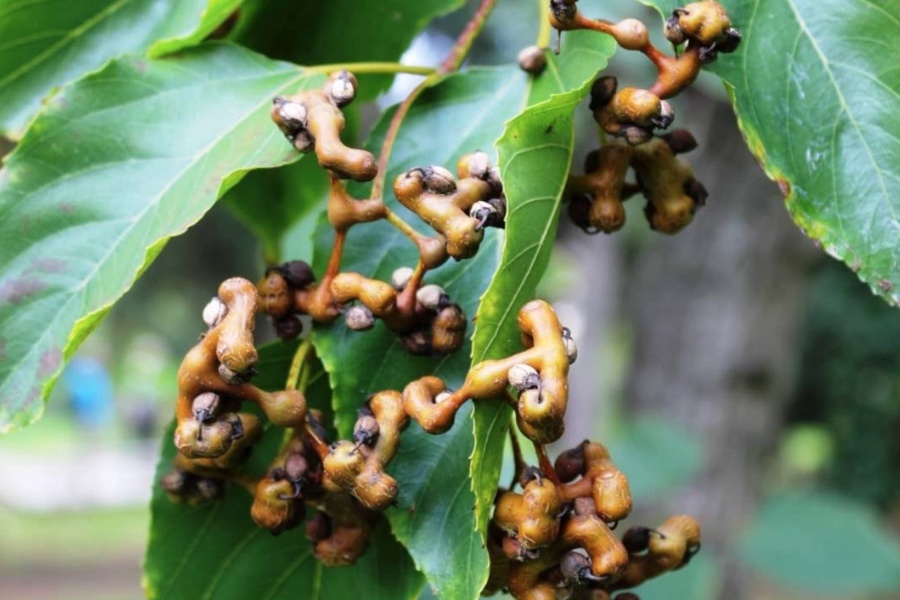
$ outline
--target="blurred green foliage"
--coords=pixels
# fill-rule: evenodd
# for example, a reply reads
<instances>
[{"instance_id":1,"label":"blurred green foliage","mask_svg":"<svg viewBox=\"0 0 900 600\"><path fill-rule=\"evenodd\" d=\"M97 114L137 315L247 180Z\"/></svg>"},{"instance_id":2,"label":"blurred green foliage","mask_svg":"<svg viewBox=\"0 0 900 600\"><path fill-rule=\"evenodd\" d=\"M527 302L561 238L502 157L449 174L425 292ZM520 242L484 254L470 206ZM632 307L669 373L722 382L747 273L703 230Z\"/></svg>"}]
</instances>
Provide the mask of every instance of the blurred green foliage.
<instances>
[{"instance_id":1,"label":"blurred green foliage","mask_svg":"<svg viewBox=\"0 0 900 600\"><path fill-rule=\"evenodd\" d=\"M900 313L870 293L851 272L834 262L828 262L819 271L812 289L800 351L801 361L797 397L789 418L797 422L821 422L832 438L834 457L825 474L826 486L886 510L900 502L900 346Z\"/></svg>"},{"instance_id":2,"label":"blurred green foliage","mask_svg":"<svg viewBox=\"0 0 900 600\"><path fill-rule=\"evenodd\" d=\"M764 504L755 523L741 541L739 549L742 557L749 564L769 577L789 586L811 592L834 595L891 592L900 589L900 543L889 535L876 512L859 502L822 492L803 491L775 495Z\"/></svg>"}]
</instances>

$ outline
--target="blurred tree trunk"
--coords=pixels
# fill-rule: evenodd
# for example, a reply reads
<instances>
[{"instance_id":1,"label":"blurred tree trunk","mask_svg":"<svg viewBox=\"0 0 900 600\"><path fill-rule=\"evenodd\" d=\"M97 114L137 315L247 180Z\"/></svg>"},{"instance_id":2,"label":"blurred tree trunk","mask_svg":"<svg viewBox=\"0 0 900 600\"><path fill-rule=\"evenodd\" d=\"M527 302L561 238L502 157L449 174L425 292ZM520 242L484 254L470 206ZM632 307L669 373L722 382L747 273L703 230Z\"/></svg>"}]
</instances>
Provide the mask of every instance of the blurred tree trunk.
<instances>
[{"instance_id":1,"label":"blurred tree trunk","mask_svg":"<svg viewBox=\"0 0 900 600\"><path fill-rule=\"evenodd\" d=\"M626 270L625 311L634 326L634 358L625 393L625 410L634 415L649 414L676 422L695 433L705 446L707 463L699 478L684 492L663 501L667 514L685 513L697 515L702 523L705 550L726 563L722 599L739 600L750 596L745 575L735 564L728 543L755 509L766 457L774 448L783 429L784 412L791 395L797 358L797 332L806 295L809 265L818 254L790 220L777 186L768 180L744 144L729 106L694 96L689 110L681 110L680 124L687 122L701 147L686 157L712 194L693 224L673 238L659 237Z\"/></svg>"}]
</instances>

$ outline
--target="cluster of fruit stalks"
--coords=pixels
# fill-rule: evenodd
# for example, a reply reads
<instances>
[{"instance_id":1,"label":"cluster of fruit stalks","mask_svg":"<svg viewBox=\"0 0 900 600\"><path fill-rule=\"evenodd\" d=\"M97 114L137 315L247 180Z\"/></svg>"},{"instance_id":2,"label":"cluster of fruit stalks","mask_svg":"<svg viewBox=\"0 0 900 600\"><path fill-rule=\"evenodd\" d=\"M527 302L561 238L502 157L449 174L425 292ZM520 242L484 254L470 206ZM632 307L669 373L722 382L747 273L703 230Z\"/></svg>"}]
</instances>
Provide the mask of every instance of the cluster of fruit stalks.
<instances>
[{"instance_id":1,"label":"cluster of fruit stalks","mask_svg":"<svg viewBox=\"0 0 900 600\"><path fill-rule=\"evenodd\" d=\"M413 354L439 356L457 351L465 340L468 319L440 287L424 284L424 275L452 257L458 261L475 255L486 227L503 227L506 202L498 172L483 151L461 157L456 177L439 165L412 169L398 176L392 186L397 199L436 231L434 238L421 235L398 218L382 201L378 176L384 169L368 151L346 147L339 137L345 122L340 109L356 97L356 79L346 71L334 72L322 89L274 99L272 118L296 149L313 152L332 179L327 211L336 238L327 271L318 283L308 263L296 260L270 269L256 285L240 277L226 280L202 313L209 330L186 356L178 372L175 443L178 450L174 468L161 485L174 500L194 504L218 498L229 480L246 488L252 496L251 518L274 535L304 524L318 560L329 566L351 565L364 550L379 514L397 501L397 482L386 470L411 419L429 434L441 434L452 427L457 410L468 400L508 401L515 410L517 429L534 443L541 467L526 466L512 429L517 484L498 491L487 540L492 567L485 595L505 590L520 600L605 599L667 571L682 568L700 548L699 524L689 516L673 516L657 528L631 527L620 539L611 532L633 507L628 482L602 444L586 441L550 462L543 447L561 438L568 397L568 369L578 356L574 341L549 304L535 299L520 308L517 319L524 349L510 357L473 364L459 390L450 390L441 379L429 375L409 383L404 389L374 392L359 410L352 440L328 441L321 413L308 408L302 385L268 393L250 383L258 357L253 338L255 315L266 313L284 340L301 334L301 314L326 325L342 317L349 328L362 332L381 320ZM569 212L585 228L609 232L621 226L625 170L632 165L648 202L647 215L653 228L670 233L684 226L706 192L674 154L689 145L684 132L656 138L653 131L671 123L672 112L665 100L691 83L701 63L714 59L717 51L733 51L740 39L718 2L697 2L675 11L666 24L666 36L675 44L688 43L682 54L670 59L648 44L645 25L631 19L617 24L583 18L572 0L552 0L550 21L559 31L587 28L610 34L624 48L642 50L660 69L659 79L649 90L619 89L612 78L600 78L593 88L591 110L609 138L584 176L570 176L567 192L588 195L586 207L575 198ZM386 219L408 235L420 252L417 267L397 269L390 283L339 270L344 241L352 225ZM254 477L239 468L264 430L259 416L240 411L242 402L254 402L273 425L286 429L283 445L263 476ZM375 181L372 197L360 200L348 195L342 180ZM637 599L628 591L615 600Z\"/></svg>"}]
</instances>

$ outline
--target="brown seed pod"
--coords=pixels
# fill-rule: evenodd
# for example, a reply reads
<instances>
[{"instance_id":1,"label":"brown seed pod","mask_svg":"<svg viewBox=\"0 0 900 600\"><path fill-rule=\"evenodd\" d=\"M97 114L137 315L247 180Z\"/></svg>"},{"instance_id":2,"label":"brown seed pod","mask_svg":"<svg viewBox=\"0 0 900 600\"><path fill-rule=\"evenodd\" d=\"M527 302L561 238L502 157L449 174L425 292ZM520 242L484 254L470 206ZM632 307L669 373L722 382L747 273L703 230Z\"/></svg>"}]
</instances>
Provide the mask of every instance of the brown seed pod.
<instances>
[{"instance_id":1,"label":"brown seed pod","mask_svg":"<svg viewBox=\"0 0 900 600\"><path fill-rule=\"evenodd\" d=\"M416 356L429 356L432 354L431 335L430 330L416 329L400 336L400 338L408 352Z\"/></svg>"},{"instance_id":2,"label":"brown seed pod","mask_svg":"<svg viewBox=\"0 0 900 600\"><path fill-rule=\"evenodd\" d=\"M642 554L633 553L619 581L615 584L614 589L625 589L635 587L650 579L668 571L679 569L685 566L700 549L701 537L699 524L694 518L684 515L672 516L656 529L634 528L626 534L626 539L631 547L647 551Z\"/></svg>"},{"instance_id":3,"label":"brown seed pod","mask_svg":"<svg viewBox=\"0 0 900 600\"><path fill-rule=\"evenodd\" d=\"M204 424L192 418L181 421L176 428L174 436L174 443L179 452L189 458L213 458L223 455L230 447L235 438L232 424L223 420L219 420Z\"/></svg>"},{"instance_id":4,"label":"brown seed pod","mask_svg":"<svg viewBox=\"0 0 900 600\"><path fill-rule=\"evenodd\" d=\"M394 391L385 391L377 393L369 400L368 407L361 410L355 429L356 443L340 442L333 444L323 462L327 486L349 492L370 510L382 511L394 502L398 493L396 480L385 472L385 467L395 454L399 443L400 434L407 425L409 419L403 408L401 393Z\"/></svg>"},{"instance_id":5,"label":"brown seed pod","mask_svg":"<svg viewBox=\"0 0 900 600\"><path fill-rule=\"evenodd\" d=\"M565 451L559 454L554 464L554 468L559 479L563 483L567 483L573 481L584 473L585 464L583 451L585 446L591 442L586 440L574 448Z\"/></svg>"},{"instance_id":6,"label":"brown seed pod","mask_svg":"<svg viewBox=\"0 0 900 600\"><path fill-rule=\"evenodd\" d=\"M580 498L591 498L593 509L604 521L613 525L628 516L632 507L632 499L627 479L615 466L606 447L599 443L585 441L568 456L575 456L572 462L577 464L577 449L581 448L581 461L583 465L582 479L560 486L560 493L564 501L568 502ZM572 475L571 471L564 471L566 478Z\"/></svg>"},{"instance_id":7,"label":"brown seed pod","mask_svg":"<svg viewBox=\"0 0 900 600\"><path fill-rule=\"evenodd\" d=\"M255 365L259 357L253 342L254 319L258 306L258 296L256 287L250 282L241 278L230 278L221 284L218 291L218 296L228 308L228 312L216 328L218 332L218 342L216 348L216 354L219 362L231 371L238 374L248 373Z\"/></svg>"},{"instance_id":8,"label":"brown seed pod","mask_svg":"<svg viewBox=\"0 0 900 600\"><path fill-rule=\"evenodd\" d=\"M378 438L380 430L378 423L371 411L366 405L359 410L359 415L355 424L353 438L358 445L374 446Z\"/></svg>"},{"instance_id":9,"label":"brown seed pod","mask_svg":"<svg viewBox=\"0 0 900 600\"><path fill-rule=\"evenodd\" d=\"M617 539L605 522L598 517L593 509L593 501L589 498L580 498L575 501L575 514L571 516L564 526L561 537L570 547L585 548L591 560L590 574L596 578L613 579L622 573L629 561L628 554L621 542Z\"/></svg>"},{"instance_id":10,"label":"brown seed pod","mask_svg":"<svg viewBox=\"0 0 900 600\"><path fill-rule=\"evenodd\" d=\"M431 334L431 341L432 351L438 355L446 355L455 352L464 344L467 327L467 320L461 308L456 304L450 304L440 309L432 321Z\"/></svg>"},{"instance_id":11,"label":"brown seed pod","mask_svg":"<svg viewBox=\"0 0 900 600\"><path fill-rule=\"evenodd\" d=\"M284 275L277 269L269 269L264 277L258 281L257 286L259 297L259 309L274 319L281 319L289 316L293 308L292 291Z\"/></svg>"},{"instance_id":12,"label":"brown seed pod","mask_svg":"<svg viewBox=\"0 0 900 600\"><path fill-rule=\"evenodd\" d=\"M547 64L546 49L541 47L532 45L525 48L520 51L517 57L517 63L522 70L531 75L540 75L545 69Z\"/></svg>"},{"instance_id":13,"label":"brown seed pod","mask_svg":"<svg viewBox=\"0 0 900 600\"><path fill-rule=\"evenodd\" d=\"M315 282L315 276L311 267L306 261L298 260L294 260L283 263L278 269L284 278L286 282L292 289L297 290L303 289Z\"/></svg>"},{"instance_id":14,"label":"brown seed pod","mask_svg":"<svg viewBox=\"0 0 900 600\"><path fill-rule=\"evenodd\" d=\"M291 482L285 479L275 479L270 474L260 479L255 489L253 502L251 506L251 518L261 527L270 531L273 535L277 535L285 531L296 527L301 523L305 515L304 504L297 500Z\"/></svg>"},{"instance_id":15,"label":"brown seed pod","mask_svg":"<svg viewBox=\"0 0 900 600\"><path fill-rule=\"evenodd\" d=\"M302 321L295 315L287 315L279 319L271 318L271 322L277 336L283 340L292 340L297 338L303 331Z\"/></svg>"},{"instance_id":16,"label":"brown seed pod","mask_svg":"<svg viewBox=\"0 0 900 600\"><path fill-rule=\"evenodd\" d=\"M584 175L569 175L565 192L572 198L569 213L575 223L588 233L602 232L611 233L624 227L626 217L623 201L627 199L625 179L633 152L631 145L624 140L612 139L600 149L587 155L585 163L586 171Z\"/></svg>"},{"instance_id":17,"label":"brown seed pod","mask_svg":"<svg viewBox=\"0 0 900 600\"><path fill-rule=\"evenodd\" d=\"M601 96L593 97L591 105L595 120L610 135L624 137L631 145L637 145L645 142L651 138L655 129L666 129L674 119L674 112L671 106L652 91L629 87L619 89L608 102L601 103ZM598 86L605 93L607 89L605 86Z\"/></svg>"},{"instance_id":18,"label":"brown seed pod","mask_svg":"<svg viewBox=\"0 0 900 600\"><path fill-rule=\"evenodd\" d=\"M489 200L493 194L493 186L487 181L473 177L462 178L455 182L448 178L445 170L438 170L434 167L412 169L394 179L394 193L399 201L445 238L447 254L459 260L470 257L475 254L483 237L483 231L478 228L478 220L468 214L475 202Z\"/></svg>"},{"instance_id":19,"label":"brown seed pod","mask_svg":"<svg viewBox=\"0 0 900 600\"><path fill-rule=\"evenodd\" d=\"M520 393L517 408L517 423L521 431L530 439L536 443L541 444L553 443L561 437L565 429L564 416L564 407L552 393L540 388L525 390Z\"/></svg>"},{"instance_id":20,"label":"brown seed pod","mask_svg":"<svg viewBox=\"0 0 900 600\"><path fill-rule=\"evenodd\" d=\"M690 164L676 156L675 152L665 139L654 138L647 143L635 148L630 163L635 170L640 187L648 201L645 211L651 228L662 233L675 234L691 222L697 209L706 202L706 190L694 177ZM685 134L679 134L674 140L679 149L686 147L690 144Z\"/></svg>"},{"instance_id":21,"label":"brown seed pod","mask_svg":"<svg viewBox=\"0 0 900 600\"><path fill-rule=\"evenodd\" d=\"M314 555L326 566L345 566L353 564L366 547L377 514L363 507L355 498L344 492L329 493L316 503L316 508L328 515L328 536L318 541L314 548Z\"/></svg>"},{"instance_id":22,"label":"brown seed pod","mask_svg":"<svg viewBox=\"0 0 900 600\"><path fill-rule=\"evenodd\" d=\"M649 47L649 35L646 25L642 22L636 19L629 18L621 21L615 24L610 27L610 33L614 38L619 46L627 50L643 51Z\"/></svg>"},{"instance_id":23,"label":"brown seed pod","mask_svg":"<svg viewBox=\"0 0 900 600\"><path fill-rule=\"evenodd\" d=\"M388 319L391 313L396 310L396 292L389 283L365 277L357 273L345 272L337 275L332 282L331 291L335 301L341 305L353 301L358 301L371 311L378 318Z\"/></svg>"},{"instance_id":24,"label":"brown seed pod","mask_svg":"<svg viewBox=\"0 0 900 600\"><path fill-rule=\"evenodd\" d=\"M315 511L311 517L306 521L306 536L309 541L316 543L326 539L331 535L331 524L330 519L327 514L321 511Z\"/></svg>"},{"instance_id":25,"label":"brown seed pod","mask_svg":"<svg viewBox=\"0 0 900 600\"><path fill-rule=\"evenodd\" d=\"M562 502L555 485L547 478L534 478L526 484L522 494L507 492L501 495L496 504L494 515L494 521L500 528L516 538L524 550L530 550L548 545L556 541L559 533Z\"/></svg>"},{"instance_id":26,"label":"brown seed pod","mask_svg":"<svg viewBox=\"0 0 900 600\"><path fill-rule=\"evenodd\" d=\"M314 150L319 164L341 178L351 178L358 181L370 181L377 173L377 163L374 156L365 150L350 148L344 145L339 137L345 126L345 120L340 108L352 100L356 92L356 79L350 72L342 71L332 75L321 90L307 90L290 97L277 97L273 100L272 119L296 149L302 152Z\"/></svg>"},{"instance_id":27,"label":"brown seed pod","mask_svg":"<svg viewBox=\"0 0 900 600\"><path fill-rule=\"evenodd\" d=\"M726 42L730 36L731 22L726 10L719 2L712 0L704 0L699 2L692 2L681 8L675 9L666 24L667 39L677 44L683 43L675 39L687 39L706 47Z\"/></svg>"}]
</instances>

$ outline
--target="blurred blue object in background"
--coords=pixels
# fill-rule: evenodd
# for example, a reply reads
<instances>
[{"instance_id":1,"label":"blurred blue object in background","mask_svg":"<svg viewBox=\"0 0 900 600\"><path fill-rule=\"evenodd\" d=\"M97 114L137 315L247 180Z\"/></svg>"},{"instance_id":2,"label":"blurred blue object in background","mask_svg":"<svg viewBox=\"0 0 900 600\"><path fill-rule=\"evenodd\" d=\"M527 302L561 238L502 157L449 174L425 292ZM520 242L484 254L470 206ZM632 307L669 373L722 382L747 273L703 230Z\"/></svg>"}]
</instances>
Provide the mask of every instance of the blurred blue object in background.
<instances>
[{"instance_id":1,"label":"blurred blue object in background","mask_svg":"<svg viewBox=\"0 0 900 600\"><path fill-rule=\"evenodd\" d=\"M114 411L111 378L105 366L97 360L89 357L76 357L70 361L63 374L63 381L66 388L70 406L79 424L84 427L94 430L100 429L108 425L112 422Z\"/></svg>"}]
</instances>

